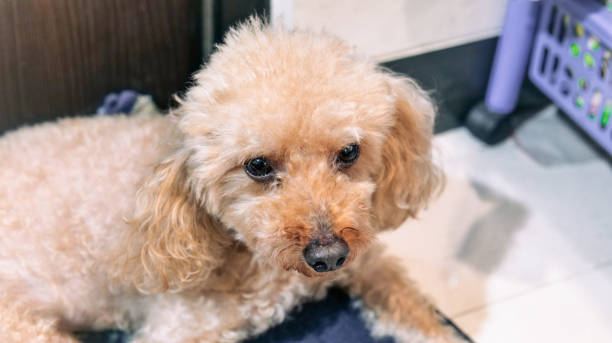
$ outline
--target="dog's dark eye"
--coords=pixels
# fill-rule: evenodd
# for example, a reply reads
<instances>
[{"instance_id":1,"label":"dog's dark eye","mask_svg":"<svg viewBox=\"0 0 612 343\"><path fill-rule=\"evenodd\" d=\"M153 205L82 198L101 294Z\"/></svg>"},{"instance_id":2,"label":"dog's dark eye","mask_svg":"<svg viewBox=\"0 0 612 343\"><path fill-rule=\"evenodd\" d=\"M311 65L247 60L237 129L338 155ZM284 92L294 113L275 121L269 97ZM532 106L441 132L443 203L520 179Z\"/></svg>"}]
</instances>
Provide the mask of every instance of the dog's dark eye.
<instances>
[{"instance_id":1,"label":"dog's dark eye","mask_svg":"<svg viewBox=\"0 0 612 343\"><path fill-rule=\"evenodd\" d=\"M355 162L358 158L360 153L358 144L351 144L344 147L339 151L336 159L336 163L340 166L349 166Z\"/></svg>"},{"instance_id":2,"label":"dog's dark eye","mask_svg":"<svg viewBox=\"0 0 612 343\"><path fill-rule=\"evenodd\" d=\"M270 179L273 175L273 169L269 161L262 157L259 157L249 160L244 163L244 167L245 171L249 176L255 180L260 181L266 181Z\"/></svg>"}]
</instances>

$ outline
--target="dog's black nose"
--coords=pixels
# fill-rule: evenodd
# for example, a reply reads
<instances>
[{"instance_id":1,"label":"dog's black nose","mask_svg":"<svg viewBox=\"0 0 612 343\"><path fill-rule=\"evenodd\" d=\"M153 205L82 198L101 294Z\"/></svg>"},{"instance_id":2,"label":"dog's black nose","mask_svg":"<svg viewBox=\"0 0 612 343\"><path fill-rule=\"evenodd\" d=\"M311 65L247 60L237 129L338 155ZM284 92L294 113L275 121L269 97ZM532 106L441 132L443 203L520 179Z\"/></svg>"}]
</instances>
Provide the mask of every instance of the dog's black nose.
<instances>
[{"instance_id":1,"label":"dog's black nose","mask_svg":"<svg viewBox=\"0 0 612 343\"><path fill-rule=\"evenodd\" d=\"M337 237L333 237L329 239L312 240L306 247L303 252L304 257L308 265L317 272L326 272L335 270L340 268L344 263L349 254L349 248L347 244L343 239Z\"/></svg>"}]
</instances>

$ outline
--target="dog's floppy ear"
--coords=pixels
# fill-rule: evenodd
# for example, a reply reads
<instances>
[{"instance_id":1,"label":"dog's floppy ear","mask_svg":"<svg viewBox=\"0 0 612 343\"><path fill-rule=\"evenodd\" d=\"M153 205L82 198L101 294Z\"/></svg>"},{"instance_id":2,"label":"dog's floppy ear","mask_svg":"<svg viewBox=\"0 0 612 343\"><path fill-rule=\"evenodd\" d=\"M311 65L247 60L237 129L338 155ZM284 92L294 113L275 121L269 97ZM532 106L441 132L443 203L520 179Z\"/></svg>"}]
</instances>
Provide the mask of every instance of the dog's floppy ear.
<instances>
[{"instance_id":1,"label":"dog's floppy ear","mask_svg":"<svg viewBox=\"0 0 612 343\"><path fill-rule=\"evenodd\" d=\"M390 91L395 100L395 122L383 146L382 166L376 180L377 188L373 196L373 209L379 228L384 229L397 227L408 217L414 217L441 185L443 181L443 176L432 160L432 140L435 108L427 94L412 79L393 76L388 76L388 82Z\"/></svg>"},{"instance_id":2,"label":"dog's floppy ear","mask_svg":"<svg viewBox=\"0 0 612 343\"><path fill-rule=\"evenodd\" d=\"M123 273L140 291L149 292L186 289L205 280L212 271L223 263L223 249L228 246L229 239L222 233L220 225L199 206L189 181L186 163L187 157L185 153L177 152L158 164L138 192L135 217L132 223L133 232L127 242L129 258L123 269Z\"/></svg>"}]
</instances>

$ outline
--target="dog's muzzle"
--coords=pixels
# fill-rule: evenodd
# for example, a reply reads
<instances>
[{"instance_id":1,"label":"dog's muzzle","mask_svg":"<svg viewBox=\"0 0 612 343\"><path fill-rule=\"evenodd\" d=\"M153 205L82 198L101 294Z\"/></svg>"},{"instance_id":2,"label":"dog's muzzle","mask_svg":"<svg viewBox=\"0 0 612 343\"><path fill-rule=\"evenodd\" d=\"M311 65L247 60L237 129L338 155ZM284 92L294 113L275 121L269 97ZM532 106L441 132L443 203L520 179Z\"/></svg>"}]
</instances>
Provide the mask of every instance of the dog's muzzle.
<instances>
[{"instance_id":1,"label":"dog's muzzle","mask_svg":"<svg viewBox=\"0 0 612 343\"><path fill-rule=\"evenodd\" d=\"M328 238L312 240L306 247L303 252L305 260L310 267L317 272L326 272L339 269L345 263L350 251L348 245L343 239L334 236Z\"/></svg>"}]
</instances>

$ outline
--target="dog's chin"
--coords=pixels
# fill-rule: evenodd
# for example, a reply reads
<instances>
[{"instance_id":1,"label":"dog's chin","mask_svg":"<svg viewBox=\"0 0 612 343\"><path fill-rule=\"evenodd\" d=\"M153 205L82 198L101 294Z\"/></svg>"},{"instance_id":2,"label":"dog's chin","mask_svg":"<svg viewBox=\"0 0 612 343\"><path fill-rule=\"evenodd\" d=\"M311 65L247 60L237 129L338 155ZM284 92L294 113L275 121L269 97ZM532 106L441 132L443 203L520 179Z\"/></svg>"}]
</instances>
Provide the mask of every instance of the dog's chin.
<instances>
[{"instance_id":1,"label":"dog's chin","mask_svg":"<svg viewBox=\"0 0 612 343\"><path fill-rule=\"evenodd\" d=\"M314 277L318 277L323 276L318 274L324 274L315 272L312 268L305 263L300 263L290 269L310 278Z\"/></svg>"},{"instance_id":2,"label":"dog's chin","mask_svg":"<svg viewBox=\"0 0 612 343\"><path fill-rule=\"evenodd\" d=\"M337 270L330 271L324 272L317 272L312 269L306 262L300 262L293 265L287 266L283 268L289 272L296 272L300 274L309 278L333 278L338 275L338 273L345 269L347 264L349 264L350 261L347 260L344 267Z\"/></svg>"},{"instance_id":3,"label":"dog's chin","mask_svg":"<svg viewBox=\"0 0 612 343\"><path fill-rule=\"evenodd\" d=\"M289 273L297 273L310 278L333 278L343 271L349 268L351 264L359 254L361 250L368 246L369 241L364 241L359 244L349 244L351 253L349 255L341 268L335 270L323 272L318 272L306 263L302 256L302 251L306 248L302 245L293 243L286 246L282 246L275 249L276 253L270 254L271 262L281 269L286 271ZM356 243L354 239L351 243Z\"/></svg>"},{"instance_id":4,"label":"dog's chin","mask_svg":"<svg viewBox=\"0 0 612 343\"><path fill-rule=\"evenodd\" d=\"M359 247L360 249L353 248L341 268L334 270L322 272L317 272L302 259L298 249L289 252L289 249L285 249L280 255L276 255L275 263L281 270L285 270L289 273L298 273L309 278L334 278L343 271L350 268L350 266L359 254L360 250L367 246L365 243L364 245Z\"/></svg>"},{"instance_id":5,"label":"dog's chin","mask_svg":"<svg viewBox=\"0 0 612 343\"><path fill-rule=\"evenodd\" d=\"M304 263L292 268L300 274L309 278L322 278L331 277L331 276L336 274L336 271L326 272L317 272L315 271L309 266L305 263Z\"/></svg>"},{"instance_id":6,"label":"dog's chin","mask_svg":"<svg viewBox=\"0 0 612 343\"><path fill-rule=\"evenodd\" d=\"M281 268L285 270L289 273L298 273L309 278L322 277L326 276L326 274L330 274L334 272L320 273L315 271L304 261L297 261L294 263L286 263L281 265Z\"/></svg>"}]
</instances>

